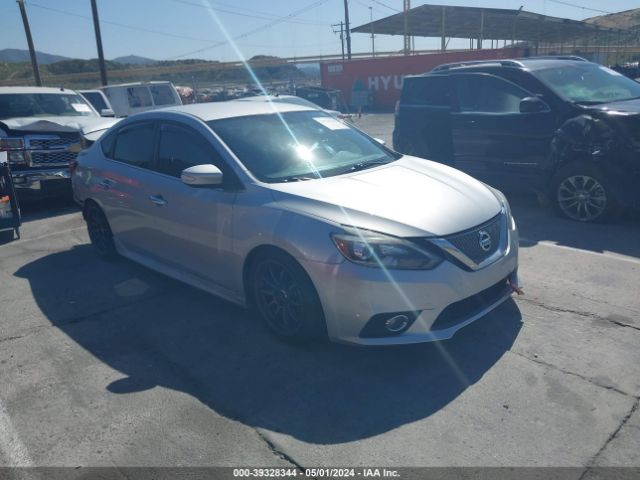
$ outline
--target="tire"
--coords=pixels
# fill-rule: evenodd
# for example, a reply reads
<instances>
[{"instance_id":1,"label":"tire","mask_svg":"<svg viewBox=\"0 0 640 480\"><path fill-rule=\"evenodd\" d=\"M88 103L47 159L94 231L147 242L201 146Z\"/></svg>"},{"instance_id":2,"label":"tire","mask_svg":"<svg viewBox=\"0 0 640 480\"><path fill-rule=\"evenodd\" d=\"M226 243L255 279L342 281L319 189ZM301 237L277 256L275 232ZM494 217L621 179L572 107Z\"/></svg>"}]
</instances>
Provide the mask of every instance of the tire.
<instances>
[{"instance_id":1,"label":"tire","mask_svg":"<svg viewBox=\"0 0 640 480\"><path fill-rule=\"evenodd\" d=\"M111 229L104 213L100 207L93 203L88 203L85 208L84 212L84 216L87 226L88 233L93 247L98 255L105 259L115 259L118 255L115 246Z\"/></svg>"},{"instance_id":2,"label":"tire","mask_svg":"<svg viewBox=\"0 0 640 480\"><path fill-rule=\"evenodd\" d=\"M0 244L8 243L14 240L14 230L10 229L12 230L6 230L0 231Z\"/></svg>"},{"instance_id":3,"label":"tire","mask_svg":"<svg viewBox=\"0 0 640 480\"><path fill-rule=\"evenodd\" d=\"M260 256L253 262L250 270L249 289L253 306L269 330L282 340L293 343L304 343L315 340L326 338L326 324L320 300L310 279L302 267L290 256L283 252L273 250Z\"/></svg>"},{"instance_id":4,"label":"tire","mask_svg":"<svg viewBox=\"0 0 640 480\"><path fill-rule=\"evenodd\" d=\"M551 198L557 211L564 217L575 221L586 222L604 222L614 218L618 210L617 203L609 183L606 178L598 168L587 164L573 163L559 169L551 183Z\"/></svg>"}]
</instances>

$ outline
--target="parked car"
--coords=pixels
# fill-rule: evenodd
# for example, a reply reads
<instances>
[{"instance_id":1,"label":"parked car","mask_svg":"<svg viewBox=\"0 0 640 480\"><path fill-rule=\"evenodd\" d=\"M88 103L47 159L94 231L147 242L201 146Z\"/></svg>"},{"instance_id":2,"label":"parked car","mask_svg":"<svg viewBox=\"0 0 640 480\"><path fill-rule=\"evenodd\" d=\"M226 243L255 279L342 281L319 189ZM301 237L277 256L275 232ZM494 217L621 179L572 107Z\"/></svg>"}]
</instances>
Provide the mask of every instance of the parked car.
<instances>
[{"instance_id":1,"label":"parked car","mask_svg":"<svg viewBox=\"0 0 640 480\"><path fill-rule=\"evenodd\" d=\"M93 107L102 117L114 117L115 113L109 101L104 93L100 90L80 90L79 92Z\"/></svg>"},{"instance_id":2,"label":"parked car","mask_svg":"<svg viewBox=\"0 0 640 480\"><path fill-rule=\"evenodd\" d=\"M125 117L140 112L173 106L182 105L182 101L176 89L172 83L167 81L154 81L150 82L141 82L125 84L105 86L101 88L111 105L114 112L117 117Z\"/></svg>"},{"instance_id":3,"label":"parked car","mask_svg":"<svg viewBox=\"0 0 640 480\"><path fill-rule=\"evenodd\" d=\"M213 104L197 104L138 114L121 122L80 155L72 178L75 196L82 207L91 241L99 255L110 257L117 253L163 273L241 305L254 306L271 331L284 338L298 341L325 335L339 342L372 345L410 343L445 339L505 301L517 285L518 234L507 201L501 193L450 167L395 153L358 130L319 110L291 104L236 101Z\"/></svg>"},{"instance_id":4,"label":"parked car","mask_svg":"<svg viewBox=\"0 0 640 480\"><path fill-rule=\"evenodd\" d=\"M460 63L439 66L430 73L405 78L401 98L397 107L393 137L395 150L445 163L504 190L530 188L543 192L553 201L559 212L571 219L588 222L609 219L624 205L640 208L640 85L610 69L577 57L535 58Z\"/></svg>"},{"instance_id":5,"label":"parked car","mask_svg":"<svg viewBox=\"0 0 640 480\"><path fill-rule=\"evenodd\" d=\"M76 92L60 88L28 87L0 87L0 162L9 162L11 169L14 186L22 198L71 195L69 164L74 161L82 144L87 145L99 137L99 135L114 124L117 120L101 118L86 100Z\"/></svg>"}]
</instances>

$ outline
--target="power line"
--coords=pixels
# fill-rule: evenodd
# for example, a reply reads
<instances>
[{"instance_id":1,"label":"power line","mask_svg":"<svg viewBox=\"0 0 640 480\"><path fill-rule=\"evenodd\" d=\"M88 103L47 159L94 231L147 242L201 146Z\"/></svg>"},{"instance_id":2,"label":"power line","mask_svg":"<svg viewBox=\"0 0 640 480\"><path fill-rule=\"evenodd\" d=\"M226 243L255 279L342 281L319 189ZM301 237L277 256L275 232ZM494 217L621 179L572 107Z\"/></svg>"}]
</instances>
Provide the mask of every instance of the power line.
<instances>
[{"instance_id":1,"label":"power line","mask_svg":"<svg viewBox=\"0 0 640 480\"><path fill-rule=\"evenodd\" d=\"M200 42L212 43L214 40L168 33L168 32L154 30L116 22L104 20L100 20L102 24L107 24L138 31L175 38L199 41ZM91 17L76 13L45 6L33 2L29 2L29 6L70 16L81 18L92 21Z\"/></svg>"},{"instance_id":2,"label":"power line","mask_svg":"<svg viewBox=\"0 0 640 480\"><path fill-rule=\"evenodd\" d=\"M241 7L237 7L217 2L211 2L212 4L225 6L230 8L234 8L252 12L251 14L234 11L212 6L202 4L187 0L171 0L174 2L206 9L210 8L218 12L226 13L239 16L264 20L276 20L278 17L268 13L259 11L246 9ZM301 19L295 20L287 20L287 23L294 23L306 25L315 25L326 26L326 23L315 22Z\"/></svg>"},{"instance_id":3,"label":"power line","mask_svg":"<svg viewBox=\"0 0 640 480\"><path fill-rule=\"evenodd\" d=\"M591 8L566 2L559 0L547 0L550 2L567 6L578 8L584 10L592 11L594 12L606 14L613 14L614 12L607 11L596 9Z\"/></svg>"},{"instance_id":4,"label":"power line","mask_svg":"<svg viewBox=\"0 0 640 480\"><path fill-rule=\"evenodd\" d=\"M401 10L391 7L388 5L378 0L369 0L388 9L398 13L402 12Z\"/></svg>"},{"instance_id":5,"label":"power line","mask_svg":"<svg viewBox=\"0 0 640 480\"><path fill-rule=\"evenodd\" d=\"M386 14L377 8L368 5L362 1L358 0L353 0L357 3L367 9L372 8L373 10L374 11L381 14L381 15L385 15Z\"/></svg>"},{"instance_id":6,"label":"power line","mask_svg":"<svg viewBox=\"0 0 640 480\"><path fill-rule=\"evenodd\" d=\"M229 40L222 41L210 46L187 52L169 57L165 60L172 60L212 49L227 44L231 41L235 41L241 39L272 27L287 20L319 6L329 0L317 0L311 4L284 16L276 19L261 26L248 31L234 37Z\"/></svg>"}]
</instances>

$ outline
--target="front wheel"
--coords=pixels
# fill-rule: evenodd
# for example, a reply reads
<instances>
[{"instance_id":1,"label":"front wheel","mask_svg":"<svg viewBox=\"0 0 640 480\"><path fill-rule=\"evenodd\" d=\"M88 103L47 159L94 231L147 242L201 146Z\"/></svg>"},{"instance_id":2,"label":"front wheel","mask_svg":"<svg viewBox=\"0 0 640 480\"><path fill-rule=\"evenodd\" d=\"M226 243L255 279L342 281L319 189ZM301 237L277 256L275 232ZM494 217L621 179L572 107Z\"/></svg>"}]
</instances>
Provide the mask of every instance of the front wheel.
<instances>
[{"instance_id":1,"label":"front wheel","mask_svg":"<svg viewBox=\"0 0 640 480\"><path fill-rule=\"evenodd\" d=\"M274 251L260 257L255 261L251 270L250 284L253 301L258 312L269 329L280 338L292 342L303 342L324 337L326 333L325 321L321 304L314 286L306 273L296 261L285 253Z\"/></svg>"},{"instance_id":2,"label":"front wheel","mask_svg":"<svg viewBox=\"0 0 640 480\"><path fill-rule=\"evenodd\" d=\"M613 217L617 209L615 198L604 175L597 169L589 165L572 164L561 169L556 175L552 183L552 193L556 208L564 216L570 219L583 222L595 222L608 220Z\"/></svg>"}]
</instances>

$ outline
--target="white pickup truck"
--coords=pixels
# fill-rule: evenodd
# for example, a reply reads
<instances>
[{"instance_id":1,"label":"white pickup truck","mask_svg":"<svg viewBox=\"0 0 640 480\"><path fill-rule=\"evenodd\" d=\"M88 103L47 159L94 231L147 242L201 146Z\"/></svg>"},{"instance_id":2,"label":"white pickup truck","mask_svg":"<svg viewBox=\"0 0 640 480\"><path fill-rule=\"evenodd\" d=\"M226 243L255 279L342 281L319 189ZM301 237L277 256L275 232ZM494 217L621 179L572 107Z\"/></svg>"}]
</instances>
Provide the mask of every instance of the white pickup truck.
<instances>
[{"instance_id":1,"label":"white pickup truck","mask_svg":"<svg viewBox=\"0 0 640 480\"><path fill-rule=\"evenodd\" d=\"M119 120L101 117L85 99L74 91L58 88L30 87L0 87L0 162L8 162L10 166L14 185L20 197L45 197L71 194L69 166L75 159L82 145L90 144Z\"/></svg>"}]
</instances>

